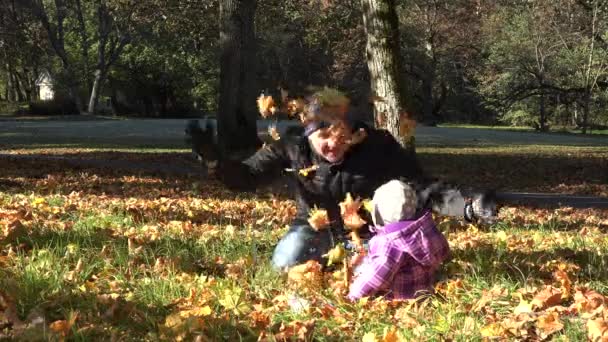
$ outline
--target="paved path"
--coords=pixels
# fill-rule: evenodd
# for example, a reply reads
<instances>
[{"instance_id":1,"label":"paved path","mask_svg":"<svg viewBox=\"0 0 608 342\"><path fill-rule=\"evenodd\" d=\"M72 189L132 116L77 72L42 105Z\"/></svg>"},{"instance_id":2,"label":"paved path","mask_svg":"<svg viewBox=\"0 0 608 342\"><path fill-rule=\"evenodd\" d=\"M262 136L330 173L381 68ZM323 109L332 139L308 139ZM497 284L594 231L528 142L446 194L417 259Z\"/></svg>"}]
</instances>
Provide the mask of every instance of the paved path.
<instances>
[{"instance_id":1,"label":"paved path","mask_svg":"<svg viewBox=\"0 0 608 342\"><path fill-rule=\"evenodd\" d=\"M4 149L8 146L18 147L57 146L66 146L84 147L88 144L108 146L117 146L142 145L160 147L184 147L183 132L187 119L130 119L128 120L88 120L84 121L40 120L0 120L0 149ZM519 132L485 129L443 128L419 126L416 131L416 139L418 146L444 146L465 145L472 146L495 145L552 145L575 146L608 146L608 136L584 136L564 134L543 134L531 132ZM269 122L260 120L258 124L259 132L264 132ZM282 122L278 125L280 131L295 123Z\"/></svg>"}]
</instances>

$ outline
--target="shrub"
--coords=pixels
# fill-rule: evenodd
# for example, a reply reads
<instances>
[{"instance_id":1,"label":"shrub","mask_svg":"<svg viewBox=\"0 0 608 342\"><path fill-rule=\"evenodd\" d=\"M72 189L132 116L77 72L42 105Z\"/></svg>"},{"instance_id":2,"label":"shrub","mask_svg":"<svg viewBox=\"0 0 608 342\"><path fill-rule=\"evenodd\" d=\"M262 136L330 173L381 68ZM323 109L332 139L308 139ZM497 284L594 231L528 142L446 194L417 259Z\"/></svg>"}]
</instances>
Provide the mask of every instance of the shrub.
<instances>
[{"instance_id":1,"label":"shrub","mask_svg":"<svg viewBox=\"0 0 608 342\"><path fill-rule=\"evenodd\" d=\"M42 100L34 101L30 102L29 107L28 114L33 115L47 116L60 115L72 115L79 114L76 104L72 100L57 98L52 100Z\"/></svg>"}]
</instances>

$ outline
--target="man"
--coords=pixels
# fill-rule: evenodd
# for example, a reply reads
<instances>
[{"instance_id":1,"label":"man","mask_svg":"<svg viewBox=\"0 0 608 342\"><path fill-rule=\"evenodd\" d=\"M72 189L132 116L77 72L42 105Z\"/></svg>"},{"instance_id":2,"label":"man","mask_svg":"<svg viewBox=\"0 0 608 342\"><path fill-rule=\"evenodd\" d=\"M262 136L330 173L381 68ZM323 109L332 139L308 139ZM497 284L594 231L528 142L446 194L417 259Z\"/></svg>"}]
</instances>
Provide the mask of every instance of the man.
<instances>
[{"instance_id":1,"label":"man","mask_svg":"<svg viewBox=\"0 0 608 342\"><path fill-rule=\"evenodd\" d=\"M385 130L375 129L348 117L348 98L335 95L331 97L315 96L301 114L304 129L302 134L285 136L266 146L244 161L220 160L217 175L228 188L239 191L250 191L274 176L277 170L288 170L295 179L297 214L289 230L275 248L272 260L274 268L284 269L311 259L321 261L323 255L340 241L344 241L346 237L341 218L339 204L349 192L354 198L371 198L376 188L392 179L398 179L413 184L418 192L419 208L430 207L442 215L463 216L469 220L492 218L495 214L495 203L484 193L470 193L467 197L457 188L438 181L433 181L426 177L414 155L409 153ZM308 223L309 211L315 207L326 210L331 223L328 229L316 231Z\"/></svg>"}]
</instances>

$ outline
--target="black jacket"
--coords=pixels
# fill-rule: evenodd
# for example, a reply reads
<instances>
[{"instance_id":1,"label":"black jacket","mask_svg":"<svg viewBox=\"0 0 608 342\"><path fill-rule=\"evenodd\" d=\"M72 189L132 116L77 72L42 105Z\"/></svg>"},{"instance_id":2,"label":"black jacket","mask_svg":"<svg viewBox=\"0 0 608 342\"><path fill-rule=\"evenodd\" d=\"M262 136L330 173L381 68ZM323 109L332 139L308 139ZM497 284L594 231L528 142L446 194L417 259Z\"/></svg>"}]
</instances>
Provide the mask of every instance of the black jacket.
<instances>
[{"instance_id":1,"label":"black jacket","mask_svg":"<svg viewBox=\"0 0 608 342\"><path fill-rule=\"evenodd\" d=\"M376 188L392 179L399 179L413 182L422 179L423 173L415 157L404 150L388 131L365 127L368 136L360 143L352 147L346 154L342 162L333 164L326 161L315 153L305 136L287 136L261 149L243 162L227 162L220 166L218 175L230 189L242 191L253 190L270 177L276 177L276 170L287 170L295 180L297 208L297 215L294 224L306 224L310 210L314 207L327 210L330 221L337 227L342 226L339 203L345 199L347 193L351 193L354 199L358 197L371 199ZM308 176L300 174L299 170L308 168L318 164L318 170L309 172Z\"/></svg>"}]
</instances>

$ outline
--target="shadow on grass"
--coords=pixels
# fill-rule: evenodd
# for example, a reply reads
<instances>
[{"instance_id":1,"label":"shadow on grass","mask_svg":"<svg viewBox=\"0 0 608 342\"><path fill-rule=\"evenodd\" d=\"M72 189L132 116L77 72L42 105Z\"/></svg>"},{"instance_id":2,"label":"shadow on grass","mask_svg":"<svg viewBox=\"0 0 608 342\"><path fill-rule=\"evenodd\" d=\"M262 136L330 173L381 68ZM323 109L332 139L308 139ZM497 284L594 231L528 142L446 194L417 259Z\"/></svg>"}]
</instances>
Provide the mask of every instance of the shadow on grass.
<instances>
[{"instance_id":1,"label":"shadow on grass","mask_svg":"<svg viewBox=\"0 0 608 342\"><path fill-rule=\"evenodd\" d=\"M562 192L595 195L602 190L608 192L608 158L594 155L584 156L575 156L540 154L536 155L528 154L519 155L499 154L455 154L436 152L430 153L419 153L418 157L422 165L427 171L436 176L466 186L492 188L497 190L526 191Z\"/></svg>"},{"instance_id":2,"label":"shadow on grass","mask_svg":"<svg viewBox=\"0 0 608 342\"><path fill-rule=\"evenodd\" d=\"M580 267L580 271L575 275L581 283L590 282L604 282L608 277L608 255L596 253L589 250L578 251L568 248L560 248L543 251L528 251L508 250L503 246L498 247L494 245L485 243L470 249L452 249L453 260L460 260L472 264L472 270L464 270L465 273L471 272L480 277L491 280L510 278L515 281L521 281L522 285L526 283L531 279L553 280L552 272L555 270L546 266L552 261L559 260L574 263Z\"/></svg>"},{"instance_id":3,"label":"shadow on grass","mask_svg":"<svg viewBox=\"0 0 608 342\"><path fill-rule=\"evenodd\" d=\"M281 197L289 197L286 180L279 175L256 193L239 193L227 191L213 175L208 175L201 165L193 161L190 153L147 153L125 152L81 152L77 153L67 153L50 156L46 155L16 156L0 156L0 167L4 170L0 179L0 191L12 194L34 191L52 194L67 195L76 190L84 195L106 195L120 198L139 197L172 197L190 195L201 198L212 197L219 200L250 199L272 193ZM50 177L54 177L52 187L46 180Z\"/></svg>"}]
</instances>

